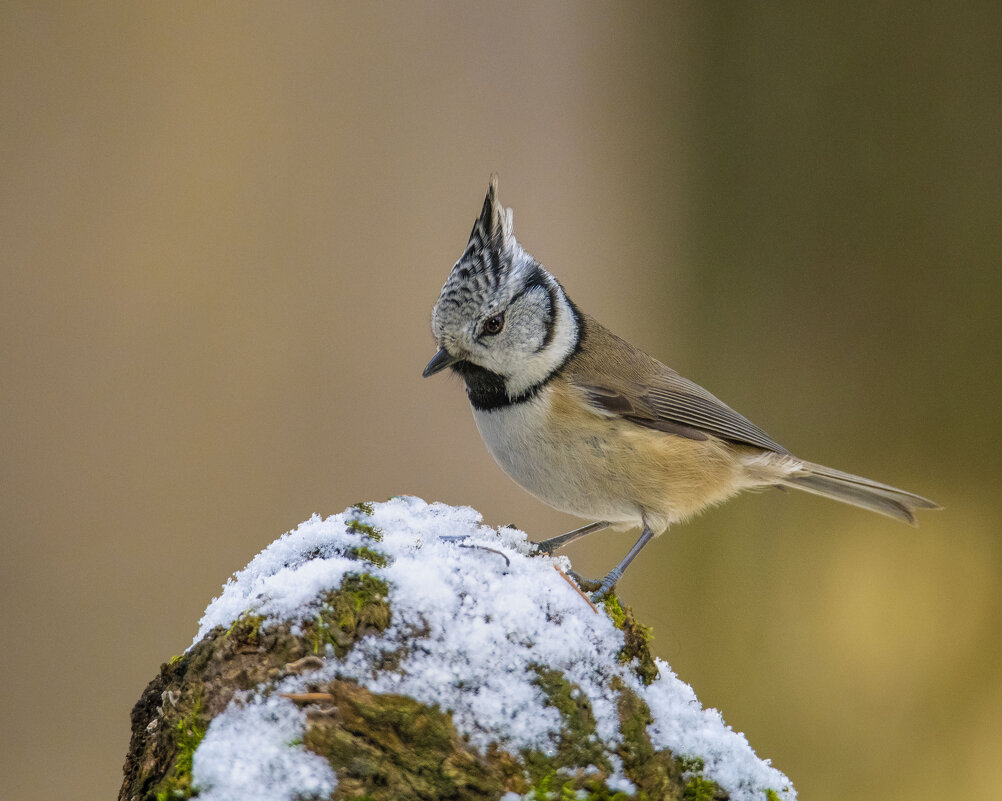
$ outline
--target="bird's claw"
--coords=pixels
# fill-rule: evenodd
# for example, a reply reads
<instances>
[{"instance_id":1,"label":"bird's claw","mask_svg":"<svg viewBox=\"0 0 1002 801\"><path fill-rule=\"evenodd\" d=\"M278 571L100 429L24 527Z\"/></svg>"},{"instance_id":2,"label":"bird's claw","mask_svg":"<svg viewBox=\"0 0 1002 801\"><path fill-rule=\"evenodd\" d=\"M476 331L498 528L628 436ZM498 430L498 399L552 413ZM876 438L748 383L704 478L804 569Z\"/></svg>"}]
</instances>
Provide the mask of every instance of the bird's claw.
<instances>
[{"instance_id":1,"label":"bird's claw","mask_svg":"<svg viewBox=\"0 0 1002 801\"><path fill-rule=\"evenodd\" d=\"M586 579L575 571L571 570L572 571L567 571L569 576L573 578L580 588L586 592L591 593L600 589L603 581L595 579Z\"/></svg>"},{"instance_id":2,"label":"bird's claw","mask_svg":"<svg viewBox=\"0 0 1002 801\"><path fill-rule=\"evenodd\" d=\"M603 581L597 589L589 594L593 603L600 603L607 596L612 593L615 587L615 582L607 583Z\"/></svg>"}]
</instances>

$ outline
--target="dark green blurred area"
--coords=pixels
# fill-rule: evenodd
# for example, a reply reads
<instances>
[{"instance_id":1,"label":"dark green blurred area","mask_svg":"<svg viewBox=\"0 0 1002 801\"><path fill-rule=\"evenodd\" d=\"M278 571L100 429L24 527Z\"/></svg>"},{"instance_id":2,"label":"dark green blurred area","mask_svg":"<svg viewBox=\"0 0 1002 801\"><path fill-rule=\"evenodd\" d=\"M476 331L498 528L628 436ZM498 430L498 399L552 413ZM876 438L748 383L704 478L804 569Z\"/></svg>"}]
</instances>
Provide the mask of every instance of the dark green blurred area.
<instances>
[{"instance_id":1,"label":"dark green blurred area","mask_svg":"<svg viewBox=\"0 0 1002 801\"><path fill-rule=\"evenodd\" d=\"M1002 12L994 4L323 4L5 5L0 10L0 266L0 434L0 605L1 770L6 798L112 797L128 742L129 709L160 663L187 646L202 610L229 574L299 520L403 492L478 508L491 525L515 522L539 540L577 525L523 494L488 458L458 382L419 378L433 350L427 319L444 277L461 251L493 170L523 245L559 277L575 301L614 330L714 392L798 455L930 496L946 509L921 515L917 529L814 497L773 491L737 499L659 538L629 570L619 593L655 631L657 653L810 800L992 798L1002 782L1002 557L1000 375L1002 276ZM633 532L599 536L567 550L582 574L603 574L634 540Z\"/></svg>"},{"instance_id":2,"label":"dark green blurred area","mask_svg":"<svg viewBox=\"0 0 1002 801\"><path fill-rule=\"evenodd\" d=\"M710 323L693 355L701 362L732 358L722 369L742 386L756 386L757 367L747 354L724 348L737 324L756 334L755 319L780 321L762 326L754 345L769 349L774 360L797 367L769 377L815 410L821 429L853 450L859 438L882 435L882 444L897 455L911 446L935 452L943 465L941 480L976 469L1000 474L999 425L994 399L999 397L1002 320L996 308L1002 293L1002 189L999 184L1002 78L1000 10L987 6L983 15L928 4L843 7L806 4L780 16L763 8L710 12L700 21L694 131L700 169L694 185L694 298ZM721 306L737 311L723 319L712 310Z\"/></svg>"}]
</instances>

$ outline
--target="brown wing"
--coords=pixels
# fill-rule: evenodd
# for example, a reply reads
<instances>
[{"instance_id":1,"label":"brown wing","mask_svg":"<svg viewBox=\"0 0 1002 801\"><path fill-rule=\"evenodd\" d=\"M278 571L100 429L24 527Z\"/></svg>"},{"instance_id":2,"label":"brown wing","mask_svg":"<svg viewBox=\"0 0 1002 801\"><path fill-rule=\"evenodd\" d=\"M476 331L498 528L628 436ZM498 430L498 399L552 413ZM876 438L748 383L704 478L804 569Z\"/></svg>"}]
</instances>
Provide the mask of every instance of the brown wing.
<instances>
[{"instance_id":1,"label":"brown wing","mask_svg":"<svg viewBox=\"0 0 1002 801\"><path fill-rule=\"evenodd\" d=\"M700 441L711 436L780 453L789 453L758 427L701 387L607 331L592 319L586 318L586 334L589 344L568 367L567 375L571 383L583 390L589 402L601 413L616 416L641 426Z\"/></svg>"}]
</instances>

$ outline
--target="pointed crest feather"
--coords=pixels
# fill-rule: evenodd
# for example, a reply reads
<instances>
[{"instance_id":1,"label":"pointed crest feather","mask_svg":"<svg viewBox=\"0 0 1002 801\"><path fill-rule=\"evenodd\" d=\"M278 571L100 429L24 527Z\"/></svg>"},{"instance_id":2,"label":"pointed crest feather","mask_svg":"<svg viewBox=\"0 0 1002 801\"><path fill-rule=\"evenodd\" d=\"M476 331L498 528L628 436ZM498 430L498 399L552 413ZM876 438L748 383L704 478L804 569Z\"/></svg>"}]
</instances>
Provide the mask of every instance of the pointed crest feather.
<instances>
[{"instance_id":1,"label":"pointed crest feather","mask_svg":"<svg viewBox=\"0 0 1002 801\"><path fill-rule=\"evenodd\" d=\"M489 186L481 213L472 230L469 244L474 250L484 246L492 246L501 252L509 250L514 243L513 216L512 208L505 209L498 200L498 177L496 173L491 175Z\"/></svg>"}]
</instances>

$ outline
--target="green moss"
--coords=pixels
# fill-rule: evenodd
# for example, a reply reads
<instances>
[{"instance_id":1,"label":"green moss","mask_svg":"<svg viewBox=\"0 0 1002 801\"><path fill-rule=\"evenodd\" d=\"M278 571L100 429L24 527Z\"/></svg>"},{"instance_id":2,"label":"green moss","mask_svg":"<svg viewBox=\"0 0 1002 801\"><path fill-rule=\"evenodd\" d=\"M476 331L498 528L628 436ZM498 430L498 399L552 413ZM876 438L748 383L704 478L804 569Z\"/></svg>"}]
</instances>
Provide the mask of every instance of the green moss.
<instances>
[{"instance_id":1,"label":"green moss","mask_svg":"<svg viewBox=\"0 0 1002 801\"><path fill-rule=\"evenodd\" d=\"M345 524L348 529L356 533L364 536L376 542L382 541L383 537L383 532L378 528L369 523L365 522L354 516L345 521ZM374 510L373 504L368 502L360 502L353 505L351 509L361 515L370 516L373 514Z\"/></svg>"},{"instance_id":2,"label":"green moss","mask_svg":"<svg viewBox=\"0 0 1002 801\"><path fill-rule=\"evenodd\" d=\"M615 752L622 762L624 774L635 784L636 791L631 794L612 790L605 784L613 769L603 746L597 742L595 720L587 697L560 672L538 668L536 681L548 703L560 712L563 724L555 753L548 755L537 752L522 752L522 762L530 779L529 798L556 801L581 798L587 801L665 801L682 799L686 784L683 775L685 768L701 768L701 763L691 759L682 766L676 762L669 751L656 751L646 731L653 717L647 704L620 680L614 679L610 688L618 694L617 710L619 714L621 741ZM592 770L585 772L589 765L599 768L598 775Z\"/></svg>"},{"instance_id":3,"label":"green moss","mask_svg":"<svg viewBox=\"0 0 1002 801\"><path fill-rule=\"evenodd\" d=\"M719 796L719 788L715 783L700 776L692 776L686 783L683 794L683 801L712 801Z\"/></svg>"},{"instance_id":4,"label":"green moss","mask_svg":"<svg viewBox=\"0 0 1002 801\"><path fill-rule=\"evenodd\" d=\"M636 794L628 794L622 791L613 791L603 782L595 781L585 782L584 790L588 793L584 798L584 801L653 801L643 792Z\"/></svg>"},{"instance_id":5,"label":"green moss","mask_svg":"<svg viewBox=\"0 0 1002 801\"><path fill-rule=\"evenodd\" d=\"M629 776L633 766L639 766L649 762L654 753L654 749L647 735L647 727L653 720L649 707L641 698L618 679L613 679L612 687L619 692L619 700L617 705L620 722L620 730L623 740L616 752L622 758Z\"/></svg>"},{"instance_id":6,"label":"green moss","mask_svg":"<svg viewBox=\"0 0 1002 801\"><path fill-rule=\"evenodd\" d=\"M405 696L389 694L374 694L351 682L334 680L326 688L334 698L337 716L310 715L303 740L306 747L327 759L338 776L338 786L333 797L339 799L369 798L373 801L416 801L430 799L451 799L469 801L501 797L505 788L496 770L464 743L454 728L450 714Z\"/></svg>"},{"instance_id":7,"label":"green moss","mask_svg":"<svg viewBox=\"0 0 1002 801\"><path fill-rule=\"evenodd\" d=\"M603 746L596 736L596 721L587 695L576 685L567 680L562 672L555 670L547 670L537 666L535 683L543 693L547 704L557 709L563 722L555 756L542 760L536 758L537 776L544 766L547 775L557 768L585 767L591 764L609 771L612 767L605 755Z\"/></svg>"},{"instance_id":8,"label":"green moss","mask_svg":"<svg viewBox=\"0 0 1002 801\"><path fill-rule=\"evenodd\" d=\"M562 781L556 772L551 771L541 778L532 787L530 801L551 801L577 798L577 793L572 780L568 779Z\"/></svg>"},{"instance_id":9,"label":"green moss","mask_svg":"<svg viewBox=\"0 0 1002 801\"><path fill-rule=\"evenodd\" d=\"M678 767L685 773L701 773L705 767L705 763L702 757L694 756L682 756L677 759Z\"/></svg>"},{"instance_id":10,"label":"green moss","mask_svg":"<svg viewBox=\"0 0 1002 801\"><path fill-rule=\"evenodd\" d=\"M702 773L705 767L704 760L700 757L685 756L677 759L677 764L686 780L683 790L683 801L714 801L718 799L727 797L715 782L705 778ZM779 801L779 799L769 799L769 801Z\"/></svg>"},{"instance_id":11,"label":"green moss","mask_svg":"<svg viewBox=\"0 0 1002 801\"><path fill-rule=\"evenodd\" d=\"M766 796L766 801L781 801L779 794L774 790L768 788L765 792Z\"/></svg>"},{"instance_id":12,"label":"green moss","mask_svg":"<svg viewBox=\"0 0 1002 801\"><path fill-rule=\"evenodd\" d=\"M370 630L384 631L390 623L390 609L388 599L388 586L385 581L369 574L350 574L345 575L339 588L326 594L323 599L316 617L305 626L305 635L316 655L324 651L330 644L339 658L343 657L357 640Z\"/></svg>"},{"instance_id":13,"label":"green moss","mask_svg":"<svg viewBox=\"0 0 1002 801\"><path fill-rule=\"evenodd\" d=\"M529 801L652 801L645 793L630 795L624 792L611 790L603 781L594 779L583 781L572 779L556 772L550 772L540 779L530 788Z\"/></svg>"},{"instance_id":14,"label":"green moss","mask_svg":"<svg viewBox=\"0 0 1002 801\"><path fill-rule=\"evenodd\" d=\"M358 560L365 561L378 567L385 567L388 563L388 558L385 554L365 546L355 546L347 549L346 554L350 557Z\"/></svg>"},{"instance_id":15,"label":"green moss","mask_svg":"<svg viewBox=\"0 0 1002 801\"><path fill-rule=\"evenodd\" d=\"M669 751L655 749L648 735L648 726L653 720L649 707L637 694L618 679L612 679L611 686L619 695L617 705L622 741L615 751L623 763L624 772L637 788L639 793L653 799L681 798L684 786L682 771Z\"/></svg>"},{"instance_id":16,"label":"green moss","mask_svg":"<svg viewBox=\"0 0 1002 801\"><path fill-rule=\"evenodd\" d=\"M172 742L171 746L175 754L173 766L165 778L154 790L157 801L169 801L173 799L187 799L198 793L191 787L191 776L194 752L205 735L207 725L202 708L202 697L200 692L194 699L191 709L177 721L170 731Z\"/></svg>"},{"instance_id":17,"label":"green moss","mask_svg":"<svg viewBox=\"0 0 1002 801\"><path fill-rule=\"evenodd\" d=\"M346 523L347 528L372 540L378 542L383 539L383 534L380 529L370 524L354 519L348 519Z\"/></svg>"},{"instance_id":18,"label":"green moss","mask_svg":"<svg viewBox=\"0 0 1002 801\"><path fill-rule=\"evenodd\" d=\"M659 672L650 649L650 643L653 639L651 627L645 626L637 621L630 607L623 607L615 593L611 593L602 600L603 606L616 627L624 632L625 643L618 656L620 662L625 664L637 660L634 671L645 685L649 685L658 678Z\"/></svg>"},{"instance_id":19,"label":"green moss","mask_svg":"<svg viewBox=\"0 0 1002 801\"><path fill-rule=\"evenodd\" d=\"M612 620L616 628L622 630L625 622L625 612L617 596L614 592L609 592L602 600L601 602L607 613Z\"/></svg>"},{"instance_id":20,"label":"green moss","mask_svg":"<svg viewBox=\"0 0 1002 801\"><path fill-rule=\"evenodd\" d=\"M207 725L202 715L201 695L199 696L189 714L177 723L177 743L178 753L176 761L176 769L179 773L189 777L192 769L194 753L206 733Z\"/></svg>"},{"instance_id":21,"label":"green moss","mask_svg":"<svg viewBox=\"0 0 1002 801\"><path fill-rule=\"evenodd\" d=\"M259 641L261 627L265 619L263 616L253 614L249 612L245 612L230 625L225 634L227 638L232 637L241 642L252 644L257 644Z\"/></svg>"}]
</instances>

